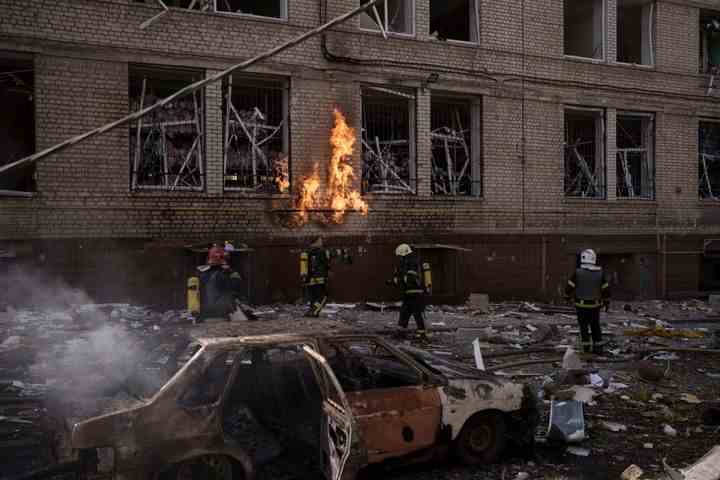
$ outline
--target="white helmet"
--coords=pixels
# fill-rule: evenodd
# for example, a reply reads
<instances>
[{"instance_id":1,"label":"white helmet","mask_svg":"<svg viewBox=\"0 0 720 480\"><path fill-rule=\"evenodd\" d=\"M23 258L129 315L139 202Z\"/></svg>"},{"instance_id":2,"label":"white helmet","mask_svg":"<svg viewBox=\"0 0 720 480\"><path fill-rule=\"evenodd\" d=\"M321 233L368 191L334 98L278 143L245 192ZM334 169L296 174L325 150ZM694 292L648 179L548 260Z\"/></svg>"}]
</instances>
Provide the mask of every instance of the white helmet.
<instances>
[{"instance_id":1,"label":"white helmet","mask_svg":"<svg viewBox=\"0 0 720 480\"><path fill-rule=\"evenodd\" d=\"M587 249L581 252L581 264L594 265L596 265L597 259L597 257L595 251L591 249Z\"/></svg>"},{"instance_id":2,"label":"white helmet","mask_svg":"<svg viewBox=\"0 0 720 480\"><path fill-rule=\"evenodd\" d=\"M396 248L395 253L397 256L404 257L412 253L412 251L411 247L407 244L401 244Z\"/></svg>"}]
</instances>

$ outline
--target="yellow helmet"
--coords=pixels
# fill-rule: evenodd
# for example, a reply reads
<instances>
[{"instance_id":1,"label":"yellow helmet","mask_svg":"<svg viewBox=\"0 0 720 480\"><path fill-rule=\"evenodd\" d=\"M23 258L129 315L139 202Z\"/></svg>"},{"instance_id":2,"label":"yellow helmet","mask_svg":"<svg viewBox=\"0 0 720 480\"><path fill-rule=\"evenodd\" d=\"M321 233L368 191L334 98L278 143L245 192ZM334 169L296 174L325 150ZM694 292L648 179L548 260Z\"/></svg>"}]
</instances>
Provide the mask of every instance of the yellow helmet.
<instances>
[{"instance_id":1,"label":"yellow helmet","mask_svg":"<svg viewBox=\"0 0 720 480\"><path fill-rule=\"evenodd\" d=\"M411 247L407 244L401 244L396 248L395 253L397 256L404 257L412 253L412 251Z\"/></svg>"}]
</instances>

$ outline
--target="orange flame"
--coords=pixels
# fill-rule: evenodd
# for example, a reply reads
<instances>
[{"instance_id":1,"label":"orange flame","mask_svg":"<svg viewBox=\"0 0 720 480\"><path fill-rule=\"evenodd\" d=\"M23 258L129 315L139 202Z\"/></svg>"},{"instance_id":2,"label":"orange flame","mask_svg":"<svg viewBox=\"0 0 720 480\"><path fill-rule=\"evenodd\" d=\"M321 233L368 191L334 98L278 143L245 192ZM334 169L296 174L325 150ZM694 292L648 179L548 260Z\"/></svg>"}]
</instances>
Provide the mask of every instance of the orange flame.
<instances>
[{"instance_id":1,"label":"orange flame","mask_svg":"<svg viewBox=\"0 0 720 480\"><path fill-rule=\"evenodd\" d=\"M328 196L330 205L333 211L333 222L341 223L348 209L357 211L364 215L368 214L368 204L361 199L360 193L352 188L352 182L354 178L354 172L352 166L346 162L352 156L356 139L356 131L349 127L343 114L339 110L334 109L335 126L332 131L330 142L333 147L333 152L330 163Z\"/></svg>"},{"instance_id":2,"label":"orange flame","mask_svg":"<svg viewBox=\"0 0 720 480\"><path fill-rule=\"evenodd\" d=\"M328 189L324 197L320 192L319 164L315 164L313 174L303 180L298 195L295 206L297 211L295 222L298 225L305 225L309 220L310 211L319 209L326 204L332 211L331 221L338 224L342 222L348 210L354 210L366 216L368 212L368 204L362 200L360 192L354 189L352 185L355 175L352 167L348 162L354 151L354 146L356 142L356 131L349 127L344 116L339 110L335 109L334 114L335 123L330 140L333 150L328 173Z\"/></svg>"}]
</instances>

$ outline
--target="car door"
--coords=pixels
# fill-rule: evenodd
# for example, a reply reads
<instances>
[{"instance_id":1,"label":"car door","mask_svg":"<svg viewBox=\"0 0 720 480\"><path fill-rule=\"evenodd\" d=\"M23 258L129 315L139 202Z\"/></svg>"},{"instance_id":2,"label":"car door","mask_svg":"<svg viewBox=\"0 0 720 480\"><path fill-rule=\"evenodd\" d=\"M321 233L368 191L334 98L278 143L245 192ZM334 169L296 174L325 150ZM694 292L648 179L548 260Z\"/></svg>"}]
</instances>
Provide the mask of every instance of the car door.
<instances>
[{"instance_id":1,"label":"car door","mask_svg":"<svg viewBox=\"0 0 720 480\"><path fill-rule=\"evenodd\" d=\"M343 390L334 373L325 358L307 344L302 349L312 366L323 396L321 436L321 445L323 452L322 469L327 480L337 480L350 479L354 477L354 469L346 468L353 452L353 442L359 440L354 437L352 413Z\"/></svg>"},{"instance_id":2,"label":"car door","mask_svg":"<svg viewBox=\"0 0 720 480\"><path fill-rule=\"evenodd\" d=\"M376 463L391 458L396 458L431 447L436 443L442 424L442 403L437 386L425 380L423 373L411 360L399 355L386 346L370 338L338 338L328 342L328 355L341 384L345 389L347 398L355 418L367 452L369 463Z\"/></svg>"}]
</instances>

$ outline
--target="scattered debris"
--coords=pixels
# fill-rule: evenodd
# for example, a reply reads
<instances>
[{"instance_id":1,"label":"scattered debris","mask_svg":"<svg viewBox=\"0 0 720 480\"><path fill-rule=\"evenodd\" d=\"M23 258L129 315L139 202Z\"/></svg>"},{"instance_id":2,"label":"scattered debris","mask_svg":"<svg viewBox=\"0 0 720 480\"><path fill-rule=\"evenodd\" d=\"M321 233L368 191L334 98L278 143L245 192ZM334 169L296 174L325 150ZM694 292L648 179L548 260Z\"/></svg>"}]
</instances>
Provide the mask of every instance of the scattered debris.
<instances>
[{"instance_id":1,"label":"scattered debris","mask_svg":"<svg viewBox=\"0 0 720 480\"><path fill-rule=\"evenodd\" d=\"M591 452L590 449L579 447L573 446L569 446L566 448L566 452L573 455L583 457L589 457Z\"/></svg>"},{"instance_id":2,"label":"scattered debris","mask_svg":"<svg viewBox=\"0 0 720 480\"><path fill-rule=\"evenodd\" d=\"M637 465L633 464L626 468L621 475L621 480L636 480L640 479L645 472Z\"/></svg>"},{"instance_id":3,"label":"scattered debris","mask_svg":"<svg viewBox=\"0 0 720 480\"><path fill-rule=\"evenodd\" d=\"M683 394L679 396L680 400L686 403L693 404L699 404L703 403L697 396L692 394L686 393Z\"/></svg>"},{"instance_id":4,"label":"scattered debris","mask_svg":"<svg viewBox=\"0 0 720 480\"><path fill-rule=\"evenodd\" d=\"M627 426L624 425L619 423L603 421L602 420L601 424L604 428L610 431L615 432L622 432L627 431Z\"/></svg>"},{"instance_id":5,"label":"scattered debris","mask_svg":"<svg viewBox=\"0 0 720 480\"><path fill-rule=\"evenodd\" d=\"M654 328L636 329L629 329L624 332L624 336L651 337L676 338L687 338L691 339L698 338L703 338L706 336L703 332L691 330L673 330L655 326Z\"/></svg>"},{"instance_id":6,"label":"scattered debris","mask_svg":"<svg viewBox=\"0 0 720 480\"><path fill-rule=\"evenodd\" d=\"M687 468L681 470L681 472L684 476L685 480L716 480L720 479L720 446L716 446L707 453L699 460L694 464Z\"/></svg>"},{"instance_id":7,"label":"scattered debris","mask_svg":"<svg viewBox=\"0 0 720 480\"><path fill-rule=\"evenodd\" d=\"M663 432L667 435L674 437L677 436L678 433L676 429L675 429L669 425L665 424L663 428Z\"/></svg>"},{"instance_id":8,"label":"scattered debris","mask_svg":"<svg viewBox=\"0 0 720 480\"><path fill-rule=\"evenodd\" d=\"M548 434L549 439L560 441L564 443L576 443L585 440L585 428L583 408L583 402L571 400L569 401L551 402L550 415Z\"/></svg>"}]
</instances>

